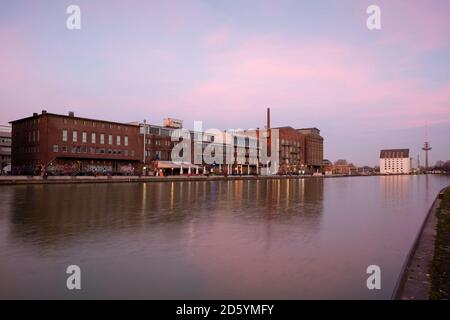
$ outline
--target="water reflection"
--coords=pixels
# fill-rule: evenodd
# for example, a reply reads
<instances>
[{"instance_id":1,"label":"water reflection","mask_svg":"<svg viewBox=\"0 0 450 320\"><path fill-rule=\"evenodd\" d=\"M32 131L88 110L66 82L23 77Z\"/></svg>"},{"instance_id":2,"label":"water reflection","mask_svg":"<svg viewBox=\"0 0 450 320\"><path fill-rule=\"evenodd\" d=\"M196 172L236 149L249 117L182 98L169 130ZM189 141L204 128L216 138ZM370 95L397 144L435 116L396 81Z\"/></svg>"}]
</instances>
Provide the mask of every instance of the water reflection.
<instances>
[{"instance_id":1,"label":"water reflection","mask_svg":"<svg viewBox=\"0 0 450 320\"><path fill-rule=\"evenodd\" d=\"M60 235L76 236L88 232L100 233L118 229L161 224L175 224L190 223L198 221L211 223L223 219L221 215L229 216L233 220L248 220L252 221L267 220L288 221L294 217L302 217L309 220L312 228L319 227L323 196L323 179L293 179L286 180L245 181L181 182L134 184L109 184L18 186L9 189L12 205L10 224L12 235L34 244L45 245L52 241L61 241Z\"/></svg>"}]
</instances>

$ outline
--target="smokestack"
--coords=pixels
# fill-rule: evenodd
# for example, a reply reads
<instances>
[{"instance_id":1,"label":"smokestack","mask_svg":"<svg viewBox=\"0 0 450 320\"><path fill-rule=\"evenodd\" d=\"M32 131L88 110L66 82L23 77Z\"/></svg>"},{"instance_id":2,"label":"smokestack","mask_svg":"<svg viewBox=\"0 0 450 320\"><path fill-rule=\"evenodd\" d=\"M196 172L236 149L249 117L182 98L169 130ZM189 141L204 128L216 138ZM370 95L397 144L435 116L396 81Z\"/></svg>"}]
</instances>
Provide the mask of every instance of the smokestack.
<instances>
[{"instance_id":1,"label":"smokestack","mask_svg":"<svg viewBox=\"0 0 450 320\"><path fill-rule=\"evenodd\" d=\"M266 121L267 119L266 129L270 129L270 108L267 108L267 117Z\"/></svg>"}]
</instances>

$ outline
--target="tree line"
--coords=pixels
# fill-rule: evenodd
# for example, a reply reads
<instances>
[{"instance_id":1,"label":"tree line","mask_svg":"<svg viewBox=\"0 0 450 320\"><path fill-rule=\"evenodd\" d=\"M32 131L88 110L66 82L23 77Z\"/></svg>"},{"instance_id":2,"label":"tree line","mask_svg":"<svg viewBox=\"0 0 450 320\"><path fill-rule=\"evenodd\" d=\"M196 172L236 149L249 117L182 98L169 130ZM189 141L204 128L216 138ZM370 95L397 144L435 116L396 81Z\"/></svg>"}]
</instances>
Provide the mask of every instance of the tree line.
<instances>
[{"instance_id":1,"label":"tree line","mask_svg":"<svg viewBox=\"0 0 450 320\"><path fill-rule=\"evenodd\" d=\"M436 162L436 163L432 169L435 170L439 170L443 171L450 172L450 160L444 161L440 160Z\"/></svg>"}]
</instances>

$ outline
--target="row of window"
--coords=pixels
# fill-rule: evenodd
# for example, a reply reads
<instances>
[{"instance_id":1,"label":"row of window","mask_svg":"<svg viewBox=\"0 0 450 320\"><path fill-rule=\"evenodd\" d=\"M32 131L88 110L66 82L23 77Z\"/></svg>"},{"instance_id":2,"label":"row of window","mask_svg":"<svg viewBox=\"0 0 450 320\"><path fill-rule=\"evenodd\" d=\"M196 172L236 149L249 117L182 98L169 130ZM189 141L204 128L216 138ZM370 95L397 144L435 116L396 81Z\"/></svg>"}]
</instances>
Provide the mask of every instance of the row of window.
<instances>
[{"instance_id":1,"label":"row of window","mask_svg":"<svg viewBox=\"0 0 450 320\"><path fill-rule=\"evenodd\" d=\"M299 164L300 162L299 160L285 159L281 159L280 164L291 164L296 165L294 164Z\"/></svg>"},{"instance_id":2,"label":"row of window","mask_svg":"<svg viewBox=\"0 0 450 320\"><path fill-rule=\"evenodd\" d=\"M19 149L21 153L39 153L40 151L39 146L33 146L31 147L20 147Z\"/></svg>"},{"instance_id":3,"label":"row of window","mask_svg":"<svg viewBox=\"0 0 450 320\"><path fill-rule=\"evenodd\" d=\"M93 121L74 119L71 122L75 125L79 125L96 127L103 128L115 129L122 130L122 127L125 131L129 131L127 126L122 126L119 124L106 123ZM63 122L64 124L68 124L69 123L69 119L67 118L63 118Z\"/></svg>"},{"instance_id":4,"label":"row of window","mask_svg":"<svg viewBox=\"0 0 450 320\"><path fill-rule=\"evenodd\" d=\"M165 128L155 127L147 125L146 128L146 134L152 134L164 136L171 136L173 130ZM143 133L143 127L141 127L140 132Z\"/></svg>"},{"instance_id":5,"label":"row of window","mask_svg":"<svg viewBox=\"0 0 450 320\"><path fill-rule=\"evenodd\" d=\"M258 142L256 138L246 137L234 137L234 146L240 147L244 147L257 148L257 146Z\"/></svg>"},{"instance_id":6,"label":"row of window","mask_svg":"<svg viewBox=\"0 0 450 320\"><path fill-rule=\"evenodd\" d=\"M161 151L154 151L154 154L156 158L161 159ZM145 157L150 157L152 156L152 152L150 150L146 150L145 155L147 156Z\"/></svg>"},{"instance_id":7,"label":"row of window","mask_svg":"<svg viewBox=\"0 0 450 320\"><path fill-rule=\"evenodd\" d=\"M39 119L34 119L17 123L16 125L21 128L23 128L35 126L35 125L40 123L40 119L38 118Z\"/></svg>"},{"instance_id":8,"label":"row of window","mask_svg":"<svg viewBox=\"0 0 450 320\"><path fill-rule=\"evenodd\" d=\"M281 145L287 145L296 147L300 147L301 146L299 141L293 141L281 139Z\"/></svg>"},{"instance_id":9,"label":"row of window","mask_svg":"<svg viewBox=\"0 0 450 320\"><path fill-rule=\"evenodd\" d=\"M62 129L62 141L64 142L68 142L68 130L64 129L63 131ZM88 136L87 132L83 131L81 134L81 142L83 143L87 143ZM72 130L72 142L78 142L78 131L74 130L73 132ZM96 144L97 138L97 133L93 132L91 134L91 142L92 144ZM115 141L116 146L120 146L122 142L122 137L119 135L117 135ZM102 133L103 134L99 134L99 140L100 144L105 144L105 137L106 135ZM113 135L108 135L108 144L113 146L114 142ZM123 142L124 146L128 146L129 141L128 140L128 136L124 136Z\"/></svg>"},{"instance_id":10,"label":"row of window","mask_svg":"<svg viewBox=\"0 0 450 320\"><path fill-rule=\"evenodd\" d=\"M171 141L167 140L163 140L163 145L167 146L171 146ZM151 139L146 139L146 145L151 145L152 142ZM154 140L155 145L161 145L161 140Z\"/></svg>"},{"instance_id":11,"label":"row of window","mask_svg":"<svg viewBox=\"0 0 450 320\"><path fill-rule=\"evenodd\" d=\"M131 152L127 149L121 150L123 149L112 149L98 148L82 146L65 146L53 145L53 152L56 153L60 152L60 150L64 153L69 153L69 152L74 154L81 153L88 154L86 153L93 154L99 154L120 155L128 156L130 155L133 157L135 154L134 150L131 150Z\"/></svg>"},{"instance_id":12,"label":"row of window","mask_svg":"<svg viewBox=\"0 0 450 320\"><path fill-rule=\"evenodd\" d=\"M39 130L34 130L32 131L27 131L27 137L28 143L37 142L39 142L40 136L40 134Z\"/></svg>"}]
</instances>

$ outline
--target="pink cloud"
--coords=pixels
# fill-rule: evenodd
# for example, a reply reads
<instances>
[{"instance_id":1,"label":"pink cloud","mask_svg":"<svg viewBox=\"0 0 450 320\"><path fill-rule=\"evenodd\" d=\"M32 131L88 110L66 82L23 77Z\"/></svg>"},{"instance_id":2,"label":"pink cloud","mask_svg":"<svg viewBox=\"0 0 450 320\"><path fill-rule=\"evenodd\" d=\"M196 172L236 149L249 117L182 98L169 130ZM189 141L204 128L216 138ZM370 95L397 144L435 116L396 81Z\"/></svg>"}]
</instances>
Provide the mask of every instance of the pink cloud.
<instances>
[{"instance_id":1,"label":"pink cloud","mask_svg":"<svg viewBox=\"0 0 450 320\"><path fill-rule=\"evenodd\" d=\"M226 27L222 27L222 28L217 29L210 32L204 36L202 40L203 44L207 47L215 47L222 46L226 44L227 44L230 39L231 35L231 31L230 29Z\"/></svg>"},{"instance_id":2,"label":"pink cloud","mask_svg":"<svg viewBox=\"0 0 450 320\"><path fill-rule=\"evenodd\" d=\"M230 50L210 54L206 64L209 79L185 92L181 100L192 110L200 110L208 107L226 110L221 118L232 123L236 114L249 118L269 105L275 108L279 114L292 113L291 119L304 122L304 116L311 117L313 113L315 118L339 116L348 113L353 122L364 121L370 126L376 127L380 124L370 123L373 117L389 126L408 125L423 122L424 117L428 117L431 122L450 118L450 93L447 87L430 89L428 81L398 77L401 72L395 73L396 66L402 63L402 59L385 61L379 53L357 45L344 45L330 41L324 42L313 41L308 43L276 38L272 36L254 39ZM384 79L386 70L394 71L395 79Z\"/></svg>"},{"instance_id":3,"label":"pink cloud","mask_svg":"<svg viewBox=\"0 0 450 320\"><path fill-rule=\"evenodd\" d=\"M427 1L416 1L407 2L399 1L384 1L379 4L382 10L383 34L379 44L387 46L396 46L402 48L402 50L422 53L437 49L448 48L450 44L448 40L448 30L450 30L450 21L448 18L448 13L450 6L446 3L440 6L432 5Z\"/></svg>"}]
</instances>

